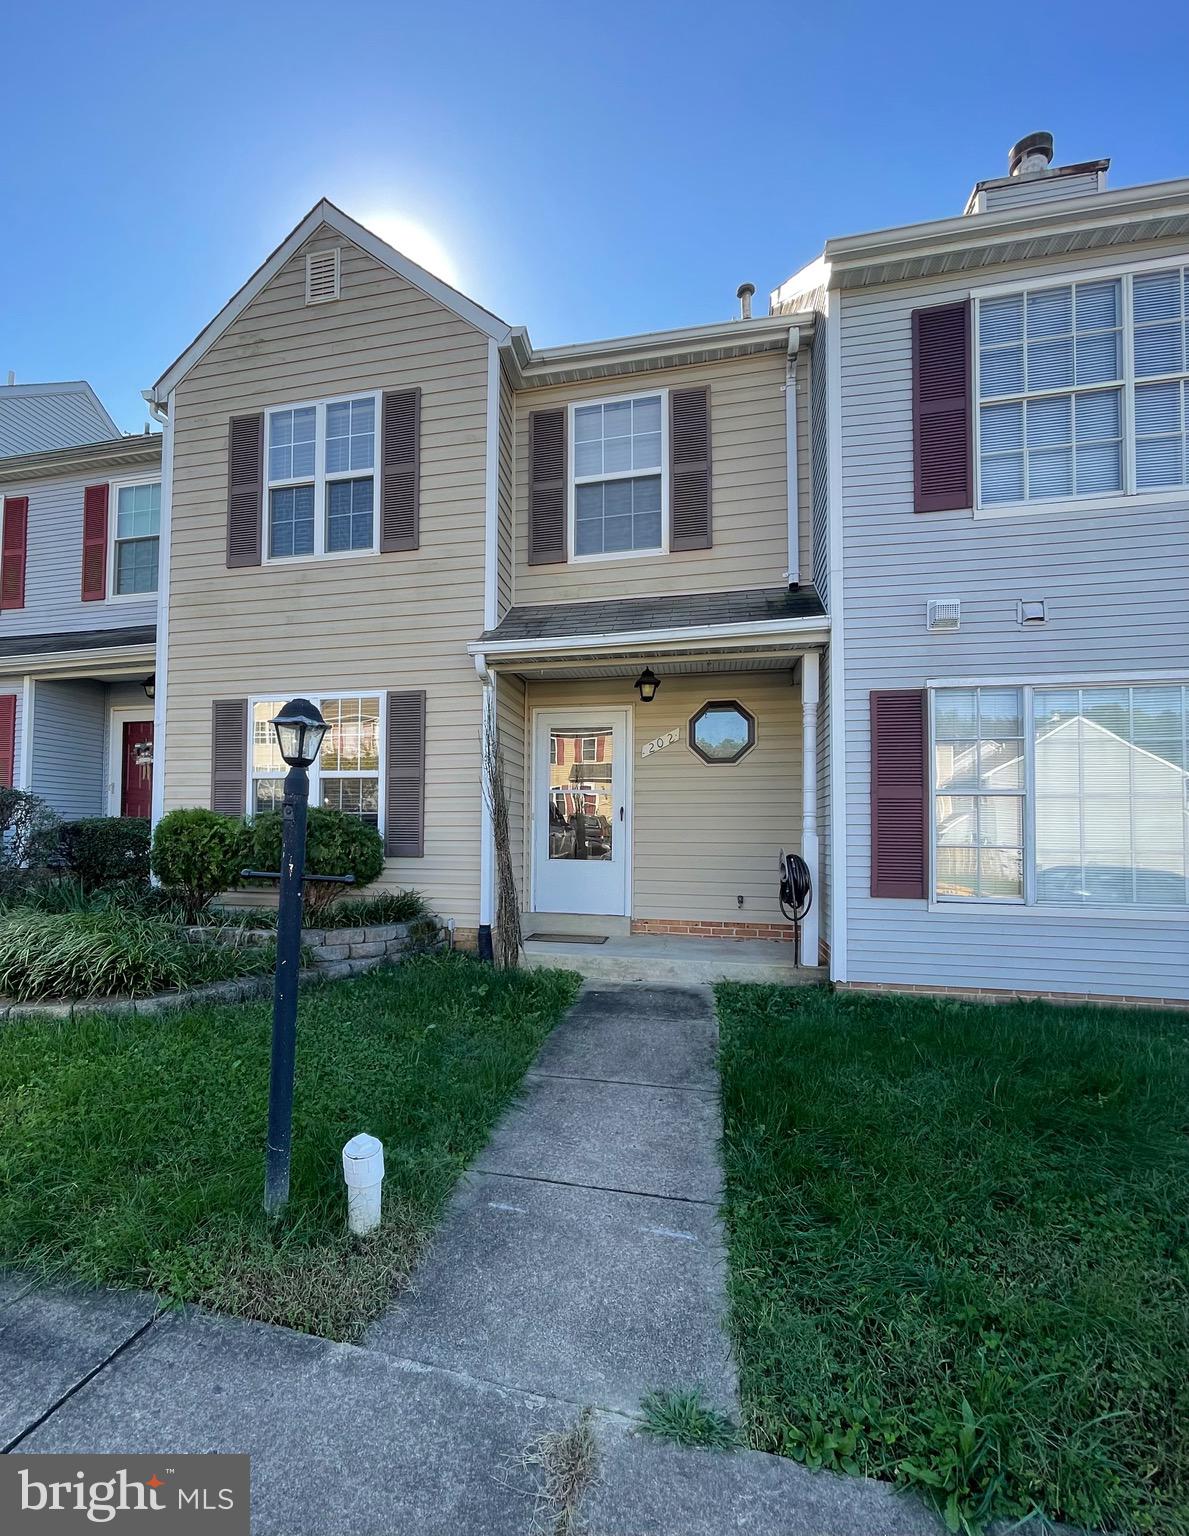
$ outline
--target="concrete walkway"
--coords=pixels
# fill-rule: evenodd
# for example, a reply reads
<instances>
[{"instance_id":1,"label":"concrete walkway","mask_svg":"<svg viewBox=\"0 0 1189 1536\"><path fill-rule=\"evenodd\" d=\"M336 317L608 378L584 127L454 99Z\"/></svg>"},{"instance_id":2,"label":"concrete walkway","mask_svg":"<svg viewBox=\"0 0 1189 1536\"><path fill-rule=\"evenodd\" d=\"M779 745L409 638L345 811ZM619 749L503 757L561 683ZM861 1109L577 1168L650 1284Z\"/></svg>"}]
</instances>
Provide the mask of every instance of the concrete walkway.
<instances>
[{"instance_id":1,"label":"concrete walkway","mask_svg":"<svg viewBox=\"0 0 1189 1536\"><path fill-rule=\"evenodd\" d=\"M709 1399L735 1413L737 1382L722 1322L726 1309L724 1254L716 1212L721 1193L715 1011L710 989L587 984L573 1010L554 1031L526 1079L524 1097L503 1122L457 1193L412 1290L368 1334L367 1346L523 1391L630 1414L653 1388L703 1388Z\"/></svg>"}]
</instances>

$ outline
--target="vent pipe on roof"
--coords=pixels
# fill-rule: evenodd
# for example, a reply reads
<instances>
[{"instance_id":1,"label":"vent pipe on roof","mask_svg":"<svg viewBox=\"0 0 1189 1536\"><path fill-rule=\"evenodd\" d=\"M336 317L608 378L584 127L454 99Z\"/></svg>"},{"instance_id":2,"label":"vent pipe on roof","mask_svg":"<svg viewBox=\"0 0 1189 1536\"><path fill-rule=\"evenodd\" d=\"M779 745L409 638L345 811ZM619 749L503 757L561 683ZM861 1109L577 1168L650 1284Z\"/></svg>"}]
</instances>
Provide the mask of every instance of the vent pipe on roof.
<instances>
[{"instance_id":1,"label":"vent pipe on roof","mask_svg":"<svg viewBox=\"0 0 1189 1536\"><path fill-rule=\"evenodd\" d=\"M1046 132L1038 132L1026 136L1013 145L1009 152L1009 175L1014 177L1040 174L1048 169L1054 157L1054 145L1053 134Z\"/></svg>"},{"instance_id":2,"label":"vent pipe on roof","mask_svg":"<svg viewBox=\"0 0 1189 1536\"><path fill-rule=\"evenodd\" d=\"M15 386L16 380L16 376L14 370L9 370L7 376L7 386Z\"/></svg>"},{"instance_id":3,"label":"vent pipe on roof","mask_svg":"<svg viewBox=\"0 0 1189 1536\"><path fill-rule=\"evenodd\" d=\"M745 282L737 288L737 297L740 302L740 319L747 320L752 319L751 306L751 301L756 289L754 283Z\"/></svg>"}]
</instances>

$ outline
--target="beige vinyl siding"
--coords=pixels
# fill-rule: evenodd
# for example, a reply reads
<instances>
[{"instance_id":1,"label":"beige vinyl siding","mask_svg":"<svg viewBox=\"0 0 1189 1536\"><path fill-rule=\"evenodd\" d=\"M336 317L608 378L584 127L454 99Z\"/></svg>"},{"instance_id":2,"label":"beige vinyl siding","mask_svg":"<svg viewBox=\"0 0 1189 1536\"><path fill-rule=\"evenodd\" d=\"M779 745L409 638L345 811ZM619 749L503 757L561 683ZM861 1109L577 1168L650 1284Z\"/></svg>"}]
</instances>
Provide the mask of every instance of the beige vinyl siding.
<instances>
[{"instance_id":1,"label":"beige vinyl siding","mask_svg":"<svg viewBox=\"0 0 1189 1536\"><path fill-rule=\"evenodd\" d=\"M780 353L518 392L516 399L516 599L517 604L782 586L788 566L787 473L785 398L786 356ZM695 385L711 386L713 548L533 566L528 565L529 421L531 412L594 399ZM809 438L808 359L803 352L797 366L799 462L799 543L803 580L809 582L812 561Z\"/></svg>"},{"instance_id":2,"label":"beige vinyl siding","mask_svg":"<svg viewBox=\"0 0 1189 1536\"><path fill-rule=\"evenodd\" d=\"M500 372L498 494L497 619L502 618L513 602L515 546L515 396L502 366Z\"/></svg>"},{"instance_id":3,"label":"beige vinyl siding","mask_svg":"<svg viewBox=\"0 0 1189 1536\"><path fill-rule=\"evenodd\" d=\"M607 705L633 709L632 773L634 830L631 917L753 923L783 922L777 899L777 859L780 849L799 852L801 817L801 705L790 672L692 675L666 678L651 705L631 704L631 682L532 682L529 688L530 709ZM756 720L756 745L736 764L705 764L688 746L688 721L705 702L732 699L751 711ZM641 745L676 728L680 741L641 759Z\"/></svg>"},{"instance_id":4,"label":"beige vinyl siding","mask_svg":"<svg viewBox=\"0 0 1189 1536\"><path fill-rule=\"evenodd\" d=\"M340 236L323 228L291 259L176 389L165 806L209 804L211 699L341 691L366 692L424 688L427 694L425 858L388 862L383 883L417 886L441 915L473 927L478 915L481 691L465 644L482 630L483 604L487 339ZM412 552L331 557L228 570L225 563L228 422L230 415L358 391L421 387L420 549ZM304 250L331 241L342 246L341 299L314 307L304 303Z\"/></svg>"},{"instance_id":5,"label":"beige vinyl siding","mask_svg":"<svg viewBox=\"0 0 1189 1536\"><path fill-rule=\"evenodd\" d=\"M512 674L501 674L497 680L497 724L499 748L502 761L507 802L513 872L522 908L527 904L526 857L527 766L528 756L526 726L526 686L521 678Z\"/></svg>"}]
</instances>

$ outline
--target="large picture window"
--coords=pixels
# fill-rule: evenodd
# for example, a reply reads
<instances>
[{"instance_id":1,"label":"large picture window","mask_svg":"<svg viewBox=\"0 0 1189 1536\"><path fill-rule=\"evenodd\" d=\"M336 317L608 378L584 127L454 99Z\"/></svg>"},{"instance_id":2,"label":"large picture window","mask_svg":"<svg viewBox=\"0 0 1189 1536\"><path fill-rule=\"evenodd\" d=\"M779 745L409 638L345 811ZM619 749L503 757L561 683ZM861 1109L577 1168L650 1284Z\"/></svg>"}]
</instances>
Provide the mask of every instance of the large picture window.
<instances>
[{"instance_id":1,"label":"large picture window","mask_svg":"<svg viewBox=\"0 0 1189 1536\"><path fill-rule=\"evenodd\" d=\"M267 512L268 558L272 560L372 551L376 548L375 487L377 396L365 395L267 411Z\"/></svg>"},{"instance_id":2,"label":"large picture window","mask_svg":"<svg viewBox=\"0 0 1189 1536\"><path fill-rule=\"evenodd\" d=\"M985 507L1109 494L1136 494L1189 485L1189 268L1178 267L1060 285L1046 285L978 300L977 355L979 505Z\"/></svg>"},{"instance_id":3,"label":"large picture window","mask_svg":"<svg viewBox=\"0 0 1189 1536\"><path fill-rule=\"evenodd\" d=\"M573 548L576 557L655 551L662 549L666 441L664 393L575 405L572 409L573 446L572 467Z\"/></svg>"},{"instance_id":4,"label":"large picture window","mask_svg":"<svg viewBox=\"0 0 1189 1536\"><path fill-rule=\"evenodd\" d=\"M1189 901L1189 686L1178 683L1133 685L938 688L933 695L933 887L936 900L1014 901L1040 904L1185 907Z\"/></svg>"},{"instance_id":5,"label":"large picture window","mask_svg":"<svg viewBox=\"0 0 1189 1536\"><path fill-rule=\"evenodd\" d=\"M371 826L381 828L381 776L382 704L379 695L328 695L316 700L329 727L319 756L310 769L310 804L353 814ZM284 703L284 699L257 699L252 702L252 731L248 801L251 815L281 808L286 767L280 756L271 722Z\"/></svg>"}]
</instances>

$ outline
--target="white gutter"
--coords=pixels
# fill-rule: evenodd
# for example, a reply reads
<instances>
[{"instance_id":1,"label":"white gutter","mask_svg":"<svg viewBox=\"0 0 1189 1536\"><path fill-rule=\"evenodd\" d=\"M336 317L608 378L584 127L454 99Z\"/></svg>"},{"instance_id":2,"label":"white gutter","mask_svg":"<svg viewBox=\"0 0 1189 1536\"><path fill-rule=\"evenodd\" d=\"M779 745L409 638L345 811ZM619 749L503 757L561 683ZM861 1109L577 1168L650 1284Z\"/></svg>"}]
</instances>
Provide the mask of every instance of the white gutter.
<instances>
[{"instance_id":1,"label":"white gutter","mask_svg":"<svg viewBox=\"0 0 1189 1536\"><path fill-rule=\"evenodd\" d=\"M173 392L170 393L163 415L159 406L150 401L149 406L156 419L163 421L162 472L160 504L158 603L154 673L156 681L154 703L154 733L152 775L151 826L155 828L164 811L168 674L168 636L174 442Z\"/></svg>"},{"instance_id":2,"label":"white gutter","mask_svg":"<svg viewBox=\"0 0 1189 1536\"><path fill-rule=\"evenodd\" d=\"M832 619L837 614L838 626L832 624L829 651L829 719L827 769L829 784L829 824L830 960L829 975L831 982L848 980L847 923L847 881L850 862L847 835L846 723L847 709L844 641L845 637L842 452L841 321L841 295L833 289L826 296L825 325L827 354L827 468L828 490L827 521L827 603Z\"/></svg>"},{"instance_id":3,"label":"white gutter","mask_svg":"<svg viewBox=\"0 0 1189 1536\"><path fill-rule=\"evenodd\" d=\"M468 644L468 652L477 658L497 659L510 656L528 656L548 653L607 651L637 647L661 647L678 648L693 642L753 638L761 642L772 638L791 637L825 639L831 624L825 615L804 618L698 626L532 639L481 640Z\"/></svg>"},{"instance_id":4,"label":"white gutter","mask_svg":"<svg viewBox=\"0 0 1189 1536\"><path fill-rule=\"evenodd\" d=\"M9 674L20 672L38 677L56 675L64 672L74 675L82 675L100 669L106 673L116 668L127 669L131 675L137 668L137 662L142 665L153 662L155 651L153 645L147 643L142 645L99 646L71 651L60 651L14 654L0 657L0 671Z\"/></svg>"},{"instance_id":5,"label":"white gutter","mask_svg":"<svg viewBox=\"0 0 1189 1536\"><path fill-rule=\"evenodd\" d=\"M800 328L791 326L788 333L786 382L784 386L786 441L787 483L788 564L786 575L789 587L799 586L799 505L796 380L798 351L800 344Z\"/></svg>"},{"instance_id":6,"label":"white gutter","mask_svg":"<svg viewBox=\"0 0 1189 1536\"><path fill-rule=\"evenodd\" d=\"M484 599L484 629L493 629L498 621L499 482L500 416L500 359L499 344L493 339L488 340L485 480Z\"/></svg>"}]
</instances>

